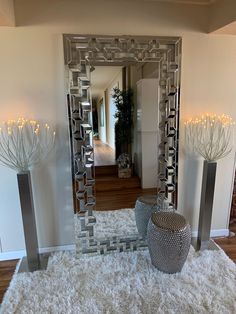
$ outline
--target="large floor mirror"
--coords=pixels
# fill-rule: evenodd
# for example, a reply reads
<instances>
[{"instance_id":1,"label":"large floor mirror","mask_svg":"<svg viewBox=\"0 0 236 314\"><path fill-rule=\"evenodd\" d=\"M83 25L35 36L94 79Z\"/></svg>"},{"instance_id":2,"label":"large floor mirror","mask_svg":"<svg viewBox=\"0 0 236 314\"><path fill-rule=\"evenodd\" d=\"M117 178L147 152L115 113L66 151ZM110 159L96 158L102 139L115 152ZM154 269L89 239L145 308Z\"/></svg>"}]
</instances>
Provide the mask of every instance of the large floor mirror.
<instances>
[{"instance_id":1,"label":"large floor mirror","mask_svg":"<svg viewBox=\"0 0 236 314\"><path fill-rule=\"evenodd\" d=\"M130 250L146 247L146 241L138 232L135 221L134 206L137 197L150 194L156 197L158 208L166 210L175 210L177 206L179 104L180 80L181 39L176 37L103 36L81 35L65 35L64 36L64 48L67 89L67 99L71 149L72 184L73 191L75 220L75 232L78 255L89 253L100 254ZM129 163L129 173L124 176L116 161L125 153Z\"/></svg>"}]
</instances>

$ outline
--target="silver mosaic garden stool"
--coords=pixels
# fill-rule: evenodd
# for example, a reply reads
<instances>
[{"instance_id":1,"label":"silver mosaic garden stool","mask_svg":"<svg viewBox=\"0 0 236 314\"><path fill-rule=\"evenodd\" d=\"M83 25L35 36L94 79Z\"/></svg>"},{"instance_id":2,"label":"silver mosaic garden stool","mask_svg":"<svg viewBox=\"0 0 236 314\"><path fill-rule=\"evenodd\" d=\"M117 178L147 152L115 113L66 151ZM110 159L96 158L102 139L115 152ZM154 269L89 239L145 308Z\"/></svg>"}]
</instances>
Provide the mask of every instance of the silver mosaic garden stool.
<instances>
[{"instance_id":1,"label":"silver mosaic garden stool","mask_svg":"<svg viewBox=\"0 0 236 314\"><path fill-rule=\"evenodd\" d=\"M158 212L152 214L148 224L147 237L147 241L152 263L155 267L162 271L166 273L173 273L180 272L186 260L189 251L191 239L191 231L190 226L182 215L172 212Z\"/></svg>"},{"instance_id":2,"label":"silver mosaic garden stool","mask_svg":"<svg viewBox=\"0 0 236 314\"><path fill-rule=\"evenodd\" d=\"M140 235L144 238L146 239L148 222L153 212L154 212L158 211L157 200L157 196L155 195L145 195L147 196L142 196L137 199L135 206L135 218L138 231Z\"/></svg>"}]
</instances>

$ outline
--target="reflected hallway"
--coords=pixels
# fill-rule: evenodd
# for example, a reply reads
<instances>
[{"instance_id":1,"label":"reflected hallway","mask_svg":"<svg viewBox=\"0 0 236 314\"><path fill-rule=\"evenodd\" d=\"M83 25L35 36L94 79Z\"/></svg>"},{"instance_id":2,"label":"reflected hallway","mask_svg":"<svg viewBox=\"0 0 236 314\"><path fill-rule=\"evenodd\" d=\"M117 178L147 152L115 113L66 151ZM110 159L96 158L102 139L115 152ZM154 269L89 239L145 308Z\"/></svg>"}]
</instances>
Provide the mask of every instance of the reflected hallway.
<instances>
[{"instance_id":1,"label":"reflected hallway","mask_svg":"<svg viewBox=\"0 0 236 314\"><path fill-rule=\"evenodd\" d=\"M98 139L94 139L94 150L95 166L114 165L116 164L115 157L115 149L112 148L107 144Z\"/></svg>"}]
</instances>

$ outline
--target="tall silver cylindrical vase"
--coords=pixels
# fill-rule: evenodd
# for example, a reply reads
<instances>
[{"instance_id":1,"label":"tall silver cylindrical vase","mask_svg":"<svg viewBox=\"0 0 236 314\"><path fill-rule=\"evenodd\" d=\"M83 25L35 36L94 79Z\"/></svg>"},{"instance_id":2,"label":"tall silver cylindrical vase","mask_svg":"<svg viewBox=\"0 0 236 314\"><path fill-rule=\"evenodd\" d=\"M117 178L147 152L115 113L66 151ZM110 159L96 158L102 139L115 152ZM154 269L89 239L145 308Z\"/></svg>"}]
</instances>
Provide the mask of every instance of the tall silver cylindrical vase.
<instances>
[{"instance_id":1,"label":"tall silver cylindrical vase","mask_svg":"<svg viewBox=\"0 0 236 314\"><path fill-rule=\"evenodd\" d=\"M216 171L217 167L217 162L209 162L204 159L203 173L202 184L201 199L198 230L197 249L200 250L209 249L210 234L211 228L212 212L214 196L215 184Z\"/></svg>"},{"instance_id":2,"label":"tall silver cylindrical vase","mask_svg":"<svg viewBox=\"0 0 236 314\"><path fill-rule=\"evenodd\" d=\"M22 261L22 271L32 271L40 269L40 261L38 251L38 243L36 226L35 217L31 180L30 171L24 171L26 172L21 172L17 174L18 185L23 223L25 240L26 250L27 254L26 261Z\"/></svg>"}]
</instances>

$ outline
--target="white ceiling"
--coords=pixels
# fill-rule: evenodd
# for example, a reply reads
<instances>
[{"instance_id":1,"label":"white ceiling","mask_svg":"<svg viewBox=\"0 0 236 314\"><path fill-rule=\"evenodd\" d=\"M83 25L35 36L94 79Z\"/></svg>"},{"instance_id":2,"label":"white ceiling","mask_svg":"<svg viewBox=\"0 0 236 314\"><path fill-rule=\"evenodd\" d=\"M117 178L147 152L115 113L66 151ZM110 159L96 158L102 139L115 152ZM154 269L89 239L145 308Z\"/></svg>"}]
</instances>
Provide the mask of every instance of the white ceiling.
<instances>
[{"instance_id":1,"label":"white ceiling","mask_svg":"<svg viewBox=\"0 0 236 314\"><path fill-rule=\"evenodd\" d=\"M95 70L91 72L91 81L92 97L96 97L101 96L104 91L118 74L121 71L122 67L120 66L95 66Z\"/></svg>"}]
</instances>

